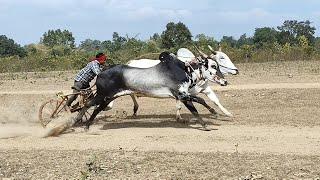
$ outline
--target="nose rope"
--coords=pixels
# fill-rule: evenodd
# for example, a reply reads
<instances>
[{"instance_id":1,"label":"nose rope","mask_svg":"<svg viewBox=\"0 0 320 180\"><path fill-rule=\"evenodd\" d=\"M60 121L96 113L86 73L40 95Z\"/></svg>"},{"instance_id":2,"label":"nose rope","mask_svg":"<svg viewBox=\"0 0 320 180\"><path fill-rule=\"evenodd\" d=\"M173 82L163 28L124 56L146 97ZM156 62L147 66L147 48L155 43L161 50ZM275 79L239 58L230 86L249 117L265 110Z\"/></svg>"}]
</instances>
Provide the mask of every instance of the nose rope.
<instances>
[{"instance_id":1,"label":"nose rope","mask_svg":"<svg viewBox=\"0 0 320 180\"><path fill-rule=\"evenodd\" d=\"M236 69L230 68L219 64L219 66L230 70L238 70Z\"/></svg>"},{"instance_id":2,"label":"nose rope","mask_svg":"<svg viewBox=\"0 0 320 180\"><path fill-rule=\"evenodd\" d=\"M211 79L208 79L209 81L211 81L211 82L215 82L215 81L214 81L217 78L219 80L222 79L219 76L216 75L213 77L214 80ZM216 82L217 82L217 81Z\"/></svg>"}]
</instances>

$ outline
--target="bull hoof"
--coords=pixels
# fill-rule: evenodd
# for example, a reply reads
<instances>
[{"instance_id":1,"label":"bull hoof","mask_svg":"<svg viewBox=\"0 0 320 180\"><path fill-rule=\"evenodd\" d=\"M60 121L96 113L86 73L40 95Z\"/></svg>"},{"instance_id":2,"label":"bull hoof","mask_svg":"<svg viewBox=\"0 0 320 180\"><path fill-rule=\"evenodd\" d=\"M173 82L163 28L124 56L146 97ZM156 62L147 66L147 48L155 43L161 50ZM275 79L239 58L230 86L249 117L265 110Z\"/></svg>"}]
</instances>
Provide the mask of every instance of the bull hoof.
<instances>
[{"instance_id":1,"label":"bull hoof","mask_svg":"<svg viewBox=\"0 0 320 180\"><path fill-rule=\"evenodd\" d=\"M208 128L206 123L203 121L201 122L200 122L202 126L201 130L206 131L210 131L212 130Z\"/></svg>"},{"instance_id":2,"label":"bull hoof","mask_svg":"<svg viewBox=\"0 0 320 180\"><path fill-rule=\"evenodd\" d=\"M108 111L112 109L112 108L107 106L104 110L103 108L103 111Z\"/></svg>"},{"instance_id":3,"label":"bull hoof","mask_svg":"<svg viewBox=\"0 0 320 180\"><path fill-rule=\"evenodd\" d=\"M217 119L218 118L218 114L214 114L213 113L212 118Z\"/></svg>"},{"instance_id":4,"label":"bull hoof","mask_svg":"<svg viewBox=\"0 0 320 180\"><path fill-rule=\"evenodd\" d=\"M210 131L212 130L207 127L202 127L202 130L205 131Z\"/></svg>"},{"instance_id":5,"label":"bull hoof","mask_svg":"<svg viewBox=\"0 0 320 180\"><path fill-rule=\"evenodd\" d=\"M177 121L182 120L182 119L181 115L176 115L176 119Z\"/></svg>"},{"instance_id":6,"label":"bull hoof","mask_svg":"<svg viewBox=\"0 0 320 180\"><path fill-rule=\"evenodd\" d=\"M84 127L84 131L87 132L89 131L89 127L91 126L87 125Z\"/></svg>"},{"instance_id":7,"label":"bull hoof","mask_svg":"<svg viewBox=\"0 0 320 180\"><path fill-rule=\"evenodd\" d=\"M214 115L216 115L218 113L214 110L216 109L211 108L209 111Z\"/></svg>"},{"instance_id":8,"label":"bull hoof","mask_svg":"<svg viewBox=\"0 0 320 180\"><path fill-rule=\"evenodd\" d=\"M207 126L207 124L201 119L198 120L200 124L201 124L203 128L206 128Z\"/></svg>"},{"instance_id":9,"label":"bull hoof","mask_svg":"<svg viewBox=\"0 0 320 180\"><path fill-rule=\"evenodd\" d=\"M226 116L229 117L234 117L233 114L229 113L227 113Z\"/></svg>"},{"instance_id":10,"label":"bull hoof","mask_svg":"<svg viewBox=\"0 0 320 180\"><path fill-rule=\"evenodd\" d=\"M176 120L178 123L187 124L189 123L189 120L184 119L180 118L177 118Z\"/></svg>"}]
</instances>

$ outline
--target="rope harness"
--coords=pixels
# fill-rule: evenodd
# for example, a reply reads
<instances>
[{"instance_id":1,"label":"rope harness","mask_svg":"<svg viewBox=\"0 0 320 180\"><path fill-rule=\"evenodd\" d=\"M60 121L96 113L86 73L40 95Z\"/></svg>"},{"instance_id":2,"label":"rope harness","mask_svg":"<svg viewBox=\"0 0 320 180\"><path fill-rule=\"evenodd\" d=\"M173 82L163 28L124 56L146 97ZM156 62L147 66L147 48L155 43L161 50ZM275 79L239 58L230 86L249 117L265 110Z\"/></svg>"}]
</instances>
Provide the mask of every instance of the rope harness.
<instances>
[{"instance_id":1,"label":"rope harness","mask_svg":"<svg viewBox=\"0 0 320 180\"><path fill-rule=\"evenodd\" d=\"M199 72L198 74L189 62L185 62L185 65L186 67L191 69L189 72L187 69L187 74L189 78L191 81L191 85L189 86L189 90L190 89L197 85L201 80L205 80L204 76L203 75L202 68L199 68L199 67L204 66L205 70L207 71L209 69L208 65L206 66L202 60L203 59L197 58L197 61L194 63L197 63L198 66ZM211 73L214 77L212 78L216 80L215 81L219 80L221 78L216 74L212 74L210 71L210 75ZM196 76L196 80L194 81L193 82L192 76L192 72L194 72ZM208 79L209 81L214 82L213 80L209 79ZM232 69L224 66L221 66L229 69ZM218 65L219 64L216 62L218 67L222 65ZM215 61L217 60L213 60Z\"/></svg>"},{"instance_id":2,"label":"rope harness","mask_svg":"<svg viewBox=\"0 0 320 180\"><path fill-rule=\"evenodd\" d=\"M202 62L198 60L194 63L197 63L199 71L199 72L198 74L189 62L185 62L185 65L186 67L191 69L189 72L187 69L187 74L189 78L191 81L191 86L190 84L189 89L193 88L197 83L198 82L202 81L200 80L205 80L203 75L202 68L199 68L199 65L202 66L204 65L201 63ZM196 76L196 80L194 82L192 76L192 72L194 72Z\"/></svg>"}]
</instances>

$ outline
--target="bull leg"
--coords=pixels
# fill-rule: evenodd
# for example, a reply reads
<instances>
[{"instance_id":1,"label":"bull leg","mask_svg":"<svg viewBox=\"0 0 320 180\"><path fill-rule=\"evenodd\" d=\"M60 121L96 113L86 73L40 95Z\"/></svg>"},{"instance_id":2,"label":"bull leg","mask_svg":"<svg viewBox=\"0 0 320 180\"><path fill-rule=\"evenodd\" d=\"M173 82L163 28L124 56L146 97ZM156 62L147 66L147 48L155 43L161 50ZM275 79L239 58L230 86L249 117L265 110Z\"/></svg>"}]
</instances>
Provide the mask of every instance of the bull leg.
<instances>
[{"instance_id":1,"label":"bull leg","mask_svg":"<svg viewBox=\"0 0 320 180\"><path fill-rule=\"evenodd\" d=\"M217 114L216 111L207 104L204 99L196 96L184 94L180 94L178 97L178 99L189 101L197 102L198 103L202 105L208 109L212 114Z\"/></svg>"},{"instance_id":2,"label":"bull leg","mask_svg":"<svg viewBox=\"0 0 320 180\"><path fill-rule=\"evenodd\" d=\"M103 111L107 111L112 109L113 107L114 101L111 101Z\"/></svg>"},{"instance_id":3,"label":"bull leg","mask_svg":"<svg viewBox=\"0 0 320 180\"><path fill-rule=\"evenodd\" d=\"M99 100L95 97L93 98L86 103L85 102L84 106L77 115L75 119L75 123L78 123L82 121L82 118L88 109L93 106L99 103L96 101Z\"/></svg>"},{"instance_id":4,"label":"bull leg","mask_svg":"<svg viewBox=\"0 0 320 180\"><path fill-rule=\"evenodd\" d=\"M103 110L105 110L109 103L113 101L113 99L109 99L111 100L107 100L106 102L101 102L99 105L93 112L89 119L86 123L86 125L85 129L88 130L89 128L93 123L96 116Z\"/></svg>"},{"instance_id":5,"label":"bull leg","mask_svg":"<svg viewBox=\"0 0 320 180\"><path fill-rule=\"evenodd\" d=\"M85 104L84 106L78 114L75 119L75 123L78 123L82 121L82 118L87 110L91 107L101 103L102 101L103 103L103 97L99 96L96 96L90 100L86 103Z\"/></svg>"},{"instance_id":6,"label":"bull leg","mask_svg":"<svg viewBox=\"0 0 320 180\"><path fill-rule=\"evenodd\" d=\"M206 128L206 124L199 115L198 111L196 109L191 101L182 100L184 101L182 101L184 104L189 110L197 119L199 123L204 127L202 128Z\"/></svg>"},{"instance_id":7,"label":"bull leg","mask_svg":"<svg viewBox=\"0 0 320 180\"><path fill-rule=\"evenodd\" d=\"M137 116L137 112L139 107L139 105L136 99L137 99L136 95L134 94L130 94L131 97L133 101L134 105L133 113L134 111L133 115L134 117Z\"/></svg>"},{"instance_id":8,"label":"bull leg","mask_svg":"<svg viewBox=\"0 0 320 180\"><path fill-rule=\"evenodd\" d=\"M224 114L230 117L234 116L231 114L233 113L230 113L227 109L222 106L218 98L211 88L210 87L206 87L208 88L205 88L203 92L201 93L203 93L212 101L217 105Z\"/></svg>"},{"instance_id":9,"label":"bull leg","mask_svg":"<svg viewBox=\"0 0 320 180\"><path fill-rule=\"evenodd\" d=\"M217 113L214 109L207 104L203 98L195 96L190 96L191 100L191 101L196 102L202 105L208 109L212 114L216 115Z\"/></svg>"},{"instance_id":10,"label":"bull leg","mask_svg":"<svg viewBox=\"0 0 320 180\"><path fill-rule=\"evenodd\" d=\"M176 114L176 118L177 122L180 122L185 123L185 120L184 122L181 116L180 111L182 109L181 105L181 101L180 100L176 100L176 107L177 111Z\"/></svg>"}]
</instances>

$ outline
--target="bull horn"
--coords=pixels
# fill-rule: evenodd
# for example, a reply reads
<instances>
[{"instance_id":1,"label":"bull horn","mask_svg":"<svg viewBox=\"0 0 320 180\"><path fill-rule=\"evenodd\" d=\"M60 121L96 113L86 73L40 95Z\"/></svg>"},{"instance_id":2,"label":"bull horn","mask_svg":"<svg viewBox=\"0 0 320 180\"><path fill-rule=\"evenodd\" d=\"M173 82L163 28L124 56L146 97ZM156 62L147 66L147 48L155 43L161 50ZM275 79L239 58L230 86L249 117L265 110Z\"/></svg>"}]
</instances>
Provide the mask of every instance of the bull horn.
<instances>
[{"instance_id":1,"label":"bull horn","mask_svg":"<svg viewBox=\"0 0 320 180\"><path fill-rule=\"evenodd\" d=\"M214 52L213 48L209 45L208 44L208 48L213 52Z\"/></svg>"},{"instance_id":2,"label":"bull horn","mask_svg":"<svg viewBox=\"0 0 320 180\"><path fill-rule=\"evenodd\" d=\"M206 58L210 57L207 55L196 47L197 46L194 46L200 54L202 57Z\"/></svg>"},{"instance_id":3,"label":"bull horn","mask_svg":"<svg viewBox=\"0 0 320 180\"><path fill-rule=\"evenodd\" d=\"M221 52L222 51L222 47L220 43L219 43L218 47L219 45L219 49L217 49Z\"/></svg>"},{"instance_id":4,"label":"bull horn","mask_svg":"<svg viewBox=\"0 0 320 180\"><path fill-rule=\"evenodd\" d=\"M203 52L199 50L200 55L204 57L205 58L207 58L210 57Z\"/></svg>"},{"instance_id":5,"label":"bull horn","mask_svg":"<svg viewBox=\"0 0 320 180\"><path fill-rule=\"evenodd\" d=\"M213 49L209 44L208 47L213 54L216 55L216 51L214 50Z\"/></svg>"}]
</instances>

